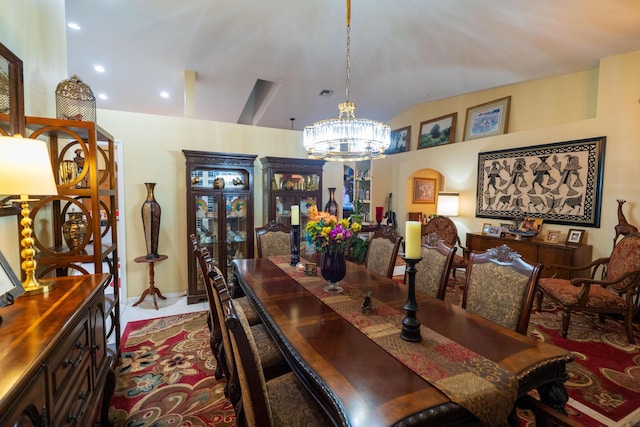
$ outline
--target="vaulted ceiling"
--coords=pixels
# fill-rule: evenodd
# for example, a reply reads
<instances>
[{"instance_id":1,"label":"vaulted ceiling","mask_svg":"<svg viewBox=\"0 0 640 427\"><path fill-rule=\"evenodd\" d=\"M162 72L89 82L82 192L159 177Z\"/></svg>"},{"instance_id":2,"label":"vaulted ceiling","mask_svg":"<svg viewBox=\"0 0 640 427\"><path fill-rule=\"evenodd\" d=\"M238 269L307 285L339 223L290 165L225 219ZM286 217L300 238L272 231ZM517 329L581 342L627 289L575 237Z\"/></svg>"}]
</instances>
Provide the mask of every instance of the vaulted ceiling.
<instances>
[{"instance_id":1,"label":"vaulted ceiling","mask_svg":"<svg viewBox=\"0 0 640 427\"><path fill-rule=\"evenodd\" d=\"M77 74L92 87L95 95L104 94L109 98L97 100L98 108L185 117L185 97L195 108L194 116L200 119L298 130L319 120L338 116L338 103L345 101L346 73L346 0L66 0L67 21L78 23L80 30L67 29L68 73ZM589 69L598 66L598 59L640 49L640 0L353 0L351 7L351 41L350 100L357 103L356 115L385 122L415 104L498 86ZM102 65L106 71L98 74L93 66ZM323 90L334 92L331 96L319 96ZM160 98L160 91L166 91L170 98ZM186 77L195 75L195 86Z\"/></svg>"}]
</instances>

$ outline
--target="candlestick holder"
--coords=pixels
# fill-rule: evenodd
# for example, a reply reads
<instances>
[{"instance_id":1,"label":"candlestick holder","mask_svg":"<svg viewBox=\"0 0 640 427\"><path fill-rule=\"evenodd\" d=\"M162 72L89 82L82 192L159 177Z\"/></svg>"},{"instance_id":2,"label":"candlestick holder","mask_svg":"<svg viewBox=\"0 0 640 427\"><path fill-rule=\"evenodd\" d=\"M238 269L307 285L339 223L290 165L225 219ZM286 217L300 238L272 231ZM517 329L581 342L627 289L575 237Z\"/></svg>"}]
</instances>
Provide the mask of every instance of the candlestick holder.
<instances>
[{"instance_id":1,"label":"candlestick holder","mask_svg":"<svg viewBox=\"0 0 640 427\"><path fill-rule=\"evenodd\" d=\"M416 318L416 313L418 309L415 293L415 276L417 271L416 264L422 260L422 258L412 259L403 257L403 260L407 263L406 271L408 278L408 293L407 300L403 307L406 311L407 315L402 322L402 330L400 336L403 340L411 342L418 342L423 341L420 332L420 323Z\"/></svg>"},{"instance_id":2,"label":"candlestick holder","mask_svg":"<svg viewBox=\"0 0 640 427\"><path fill-rule=\"evenodd\" d=\"M295 266L300 262L299 250L300 246L300 225L291 225L291 260L290 265Z\"/></svg>"}]
</instances>

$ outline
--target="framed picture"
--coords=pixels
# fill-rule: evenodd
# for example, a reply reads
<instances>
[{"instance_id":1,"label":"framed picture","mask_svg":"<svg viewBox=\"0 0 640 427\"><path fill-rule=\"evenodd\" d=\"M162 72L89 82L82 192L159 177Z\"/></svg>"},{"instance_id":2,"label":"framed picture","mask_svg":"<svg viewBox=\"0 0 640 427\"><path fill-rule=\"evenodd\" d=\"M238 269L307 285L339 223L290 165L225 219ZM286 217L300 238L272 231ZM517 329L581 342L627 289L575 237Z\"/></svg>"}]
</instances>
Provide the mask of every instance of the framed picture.
<instances>
[{"instance_id":1,"label":"framed picture","mask_svg":"<svg viewBox=\"0 0 640 427\"><path fill-rule=\"evenodd\" d=\"M1 250L0 253L0 307L12 304L14 299L23 294L24 290L21 283L9 265Z\"/></svg>"},{"instance_id":2,"label":"framed picture","mask_svg":"<svg viewBox=\"0 0 640 427\"><path fill-rule=\"evenodd\" d=\"M390 132L390 140L391 142L389 147L384 154L386 155L398 153L408 151L410 150L411 126L407 126Z\"/></svg>"},{"instance_id":3,"label":"framed picture","mask_svg":"<svg viewBox=\"0 0 640 427\"><path fill-rule=\"evenodd\" d=\"M421 122L420 127L420 135L417 149L420 149L454 142L455 131L457 120L457 113L453 113L451 114Z\"/></svg>"},{"instance_id":4,"label":"framed picture","mask_svg":"<svg viewBox=\"0 0 640 427\"><path fill-rule=\"evenodd\" d=\"M558 230L548 230L546 234L544 241L550 243L558 243L559 241L560 235L560 231Z\"/></svg>"},{"instance_id":5,"label":"framed picture","mask_svg":"<svg viewBox=\"0 0 640 427\"><path fill-rule=\"evenodd\" d=\"M414 178L413 203L435 203L436 195L436 179L422 178Z\"/></svg>"},{"instance_id":6,"label":"framed picture","mask_svg":"<svg viewBox=\"0 0 640 427\"><path fill-rule=\"evenodd\" d=\"M500 237L502 233L502 228L498 226L492 225L490 226L489 227L487 233L488 236L496 237Z\"/></svg>"},{"instance_id":7,"label":"framed picture","mask_svg":"<svg viewBox=\"0 0 640 427\"><path fill-rule=\"evenodd\" d=\"M511 149L479 153L478 157L476 207L476 217L515 219L525 217L544 219L544 223L550 223L594 227L600 227L600 218L605 145L606 137L602 136L593 138Z\"/></svg>"},{"instance_id":8,"label":"framed picture","mask_svg":"<svg viewBox=\"0 0 640 427\"><path fill-rule=\"evenodd\" d=\"M488 223L484 223L483 226L482 230L482 234L488 234L490 227L492 227L492 224Z\"/></svg>"},{"instance_id":9,"label":"framed picture","mask_svg":"<svg viewBox=\"0 0 640 427\"><path fill-rule=\"evenodd\" d=\"M543 223L543 219L539 218L535 218L525 217L519 228L520 231L527 232L533 232L537 233L540 231L542 223Z\"/></svg>"},{"instance_id":10,"label":"framed picture","mask_svg":"<svg viewBox=\"0 0 640 427\"><path fill-rule=\"evenodd\" d=\"M584 235L584 230L576 229L569 229L565 243L570 244L576 245L580 245L582 242Z\"/></svg>"},{"instance_id":11,"label":"framed picture","mask_svg":"<svg viewBox=\"0 0 640 427\"><path fill-rule=\"evenodd\" d=\"M508 127L510 103L511 97L509 96L504 98L478 105L467 109L466 119L464 133L464 141L507 133Z\"/></svg>"}]
</instances>

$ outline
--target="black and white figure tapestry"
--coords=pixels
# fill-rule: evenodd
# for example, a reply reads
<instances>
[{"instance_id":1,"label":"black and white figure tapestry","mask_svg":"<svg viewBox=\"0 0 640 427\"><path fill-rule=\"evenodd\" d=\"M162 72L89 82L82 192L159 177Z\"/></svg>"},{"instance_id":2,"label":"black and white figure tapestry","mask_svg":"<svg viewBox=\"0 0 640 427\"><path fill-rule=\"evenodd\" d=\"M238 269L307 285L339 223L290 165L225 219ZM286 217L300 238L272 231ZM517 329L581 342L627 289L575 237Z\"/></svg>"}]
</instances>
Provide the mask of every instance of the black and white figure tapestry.
<instances>
[{"instance_id":1,"label":"black and white figure tapestry","mask_svg":"<svg viewBox=\"0 0 640 427\"><path fill-rule=\"evenodd\" d=\"M476 211L476 217L519 219L523 217L542 218L545 223L550 223L599 227L600 221L602 182L606 136L542 145L479 153L478 158L478 177Z\"/></svg>"}]
</instances>

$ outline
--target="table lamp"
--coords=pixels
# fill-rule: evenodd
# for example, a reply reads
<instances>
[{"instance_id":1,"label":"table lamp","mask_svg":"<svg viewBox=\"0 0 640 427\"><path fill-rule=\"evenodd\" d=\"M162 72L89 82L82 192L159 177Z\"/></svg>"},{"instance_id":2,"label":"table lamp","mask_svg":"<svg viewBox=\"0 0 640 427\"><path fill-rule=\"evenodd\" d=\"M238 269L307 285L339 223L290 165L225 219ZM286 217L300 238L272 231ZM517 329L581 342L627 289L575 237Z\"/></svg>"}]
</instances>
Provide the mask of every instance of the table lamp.
<instances>
[{"instance_id":1,"label":"table lamp","mask_svg":"<svg viewBox=\"0 0 640 427\"><path fill-rule=\"evenodd\" d=\"M449 217L454 216L458 216L459 202L459 192L438 192L437 214L439 216L445 216Z\"/></svg>"},{"instance_id":2,"label":"table lamp","mask_svg":"<svg viewBox=\"0 0 640 427\"><path fill-rule=\"evenodd\" d=\"M20 222L22 226L21 255L22 260L21 267L25 274L25 278L22 284L26 295L45 293L53 289L53 285L40 285L35 276L36 267L34 243L32 236L32 220L30 216L29 202L39 200L30 198L30 195L54 195L58 194L48 150L45 142L16 135L15 137L0 136L0 194L11 195L19 195L19 199L15 200L21 202L21 212L22 218Z\"/></svg>"}]
</instances>

